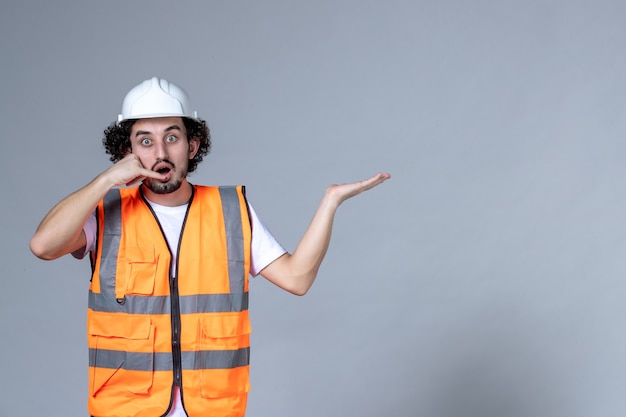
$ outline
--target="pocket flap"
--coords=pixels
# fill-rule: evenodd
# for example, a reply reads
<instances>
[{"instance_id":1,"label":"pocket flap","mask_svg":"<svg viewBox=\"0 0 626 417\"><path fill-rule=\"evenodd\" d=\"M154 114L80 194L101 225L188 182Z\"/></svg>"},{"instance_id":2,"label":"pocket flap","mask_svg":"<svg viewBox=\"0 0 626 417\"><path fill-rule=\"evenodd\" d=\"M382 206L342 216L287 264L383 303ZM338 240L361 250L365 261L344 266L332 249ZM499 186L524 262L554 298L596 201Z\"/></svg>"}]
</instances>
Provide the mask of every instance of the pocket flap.
<instances>
[{"instance_id":1,"label":"pocket flap","mask_svg":"<svg viewBox=\"0 0 626 417\"><path fill-rule=\"evenodd\" d=\"M150 317L146 316L140 316L124 314L106 313L101 313L91 312L88 331L92 335L139 340L144 339L150 339L151 323Z\"/></svg>"},{"instance_id":2,"label":"pocket flap","mask_svg":"<svg viewBox=\"0 0 626 417\"><path fill-rule=\"evenodd\" d=\"M244 315L237 313L232 314L227 314L213 315L209 317L205 317L201 319L201 325L204 336L215 338L234 337L236 336L247 335L251 333L251 328L249 320Z\"/></svg>"}]
</instances>

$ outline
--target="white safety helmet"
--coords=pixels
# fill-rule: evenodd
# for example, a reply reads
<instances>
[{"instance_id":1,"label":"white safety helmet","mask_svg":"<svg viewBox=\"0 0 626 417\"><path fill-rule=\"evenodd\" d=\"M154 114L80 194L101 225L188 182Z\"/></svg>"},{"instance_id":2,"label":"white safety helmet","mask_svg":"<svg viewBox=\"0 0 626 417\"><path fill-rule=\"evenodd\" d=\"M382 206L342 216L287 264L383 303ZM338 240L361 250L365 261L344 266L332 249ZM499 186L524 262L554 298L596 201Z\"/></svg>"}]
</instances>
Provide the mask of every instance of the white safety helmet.
<instances>
[{"instance_id":1,"label":"white safety helmet","mask_svg":"<svg viewBox=\"0 0 626 417\"><path fill-rule=\"evenodd\" d=\"M122 109L122 113L118 115L118 122L130 119L134 119L164 117L187 117L197 119L197 112L191 110L191 104L188 94L180 87L164 79L159 79L157 76L144 81L129 91L123 100Z\"/></svg>"}]
</instances>

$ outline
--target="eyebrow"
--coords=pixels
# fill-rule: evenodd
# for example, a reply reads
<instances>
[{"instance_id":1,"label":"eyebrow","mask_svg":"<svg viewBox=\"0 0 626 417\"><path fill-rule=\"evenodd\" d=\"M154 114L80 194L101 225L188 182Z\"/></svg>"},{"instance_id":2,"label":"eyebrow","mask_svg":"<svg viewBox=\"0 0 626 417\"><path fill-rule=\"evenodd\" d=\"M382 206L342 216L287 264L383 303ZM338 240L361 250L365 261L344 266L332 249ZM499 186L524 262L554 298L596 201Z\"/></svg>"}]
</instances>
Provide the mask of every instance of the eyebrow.
<instances>
[{"instance_id":1,"label":"eyebrow","mask_svg":"<svg viewBox=\"0 0 626 417\"><path fill-rule=\"evenodd\" d=\"M174 125L170 126L164 130L165 133L175 130L181 131L181 128L177 125ZM140 130L136 132L135 137L137 137L143 135L148 135L152 133L153 132Z\"/></svg>"}]
</instances>

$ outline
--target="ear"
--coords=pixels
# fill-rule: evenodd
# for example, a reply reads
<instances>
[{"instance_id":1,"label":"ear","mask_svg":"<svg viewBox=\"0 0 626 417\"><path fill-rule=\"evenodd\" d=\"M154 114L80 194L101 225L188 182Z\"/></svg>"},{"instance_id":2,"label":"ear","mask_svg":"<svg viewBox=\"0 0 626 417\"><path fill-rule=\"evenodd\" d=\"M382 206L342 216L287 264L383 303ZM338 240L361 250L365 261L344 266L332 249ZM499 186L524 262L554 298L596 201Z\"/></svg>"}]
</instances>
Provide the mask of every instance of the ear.
<instances>
[{"instance_id":1,"label":"ear","mask_svg":"<svg viewBox=\"0 0 626 417\"><path fill-rule=\"evenodd\" d=\"M200 141L199 139L194 137L189 139L189 144L188 142L189 148L189 160L193 159L198 151L200 145Z\"/></svg>"}]
</instances>

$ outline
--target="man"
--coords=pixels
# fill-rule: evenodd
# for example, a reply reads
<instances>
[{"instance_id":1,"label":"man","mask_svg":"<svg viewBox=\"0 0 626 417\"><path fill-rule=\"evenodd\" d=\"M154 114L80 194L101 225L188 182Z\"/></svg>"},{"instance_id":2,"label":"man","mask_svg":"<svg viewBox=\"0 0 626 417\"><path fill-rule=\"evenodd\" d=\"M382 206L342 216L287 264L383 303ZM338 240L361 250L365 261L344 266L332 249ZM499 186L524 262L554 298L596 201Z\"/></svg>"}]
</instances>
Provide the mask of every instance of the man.
<instances>
[{"instance_id":1,"label":"man","mask_svg":"<svg viewBox=\"0 0 626 417\"><path fill-rule=\"evenodd\" d=\"M259 274L283 289L297 295L304 295L312 285L329 244L334 214L342 202L385 181L390 175L380 173L364 181L328 187L314 216L293 254L286 252L263 225L246 199L244 187L206 187L189 184L187 176L210 150L210 135L205 123L192 112L187 93L175 84L155 77L138 85L126 95L118 121L105 130L104 145L114 164L84 187L62 200L45 216L30 242L31 251L41 259L50 260L71 253L79 259L89 253L93 271L89 295L88 322L89 372L89 411L92 416L244 416L247 401L249 358L248 276Z\"/></svg>"}]
</instances>

